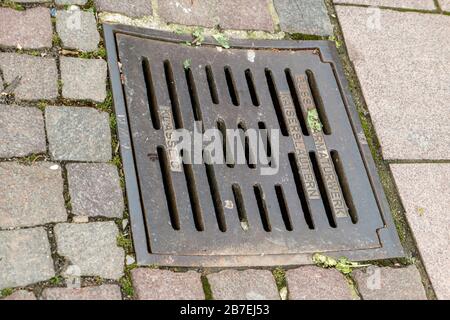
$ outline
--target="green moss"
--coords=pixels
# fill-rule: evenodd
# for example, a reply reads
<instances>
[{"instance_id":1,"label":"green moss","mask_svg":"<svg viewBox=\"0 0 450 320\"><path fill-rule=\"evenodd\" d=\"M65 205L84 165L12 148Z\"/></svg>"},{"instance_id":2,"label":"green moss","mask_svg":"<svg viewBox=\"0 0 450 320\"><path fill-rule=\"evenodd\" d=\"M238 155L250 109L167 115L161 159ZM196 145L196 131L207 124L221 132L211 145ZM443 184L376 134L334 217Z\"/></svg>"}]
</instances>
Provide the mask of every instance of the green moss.
<instances>
[{"instance_id":1,"label":"green moss","mask_svg":"<svg viewBox=\"0 0 450 320\"><path fill-rule=\"evenodd\" d=\"M128 252L132 251L132 242L130 238L122 234L119 234L117 237L117 245L120 247L124 248L126 252Z\"/></svg>"},{"instance_id":2,"label":"green moss","mask_svg":"<svg viewBox=\"0 0 450 320\"><path fill-rule=\"evenodd\" d=\"M62 276L58 275L54 277L49 280L50 284L55 285L59 285L63 283L64 282L64 278Z\"/></svg>"},{"instance_id":3,"label":"green moss","mask_svg":"<svg viewBox=\"0 0 450 320\"><path fill-rule=\"evenodd\" d=\"M20 11L24 11L25 9L25 7L20 4L10 0L5 0L1 5L1 6L8 7L15 10Z\"/></svg>"},{"instance_id":4,"label":"green moss","mask_svg":"<svg viewBox=\"0 0 450 320\"><path fill-rule=\"evenodd\" d=\"M123 292L128 298L133 298L134 296L134 288L132 283L130 274L128 272L127 275L123 276L119 281Z\"/></svg>"},{"instance_id":5,"label":"green moss","mask_svg":"<svg viewBox=\"0 0 450 320\"><path fill-rule=\"evenodd\" d=\"M205 300L213 300L213 296L210 284L206 276L202 276L201 279L202 284L205 296Z\"/></svg>"},{"instance_id":6,"label":"green moss","mask_svg":"<svg viewBox=\"0 0 450 320\"><path fill-rule=\"evenodd\" d=\"M287 35L286 33L286 38L292 40L326 40L326 37L319 36L315 35L304 34L300 33L288 33Z\"/></svg>"},{"instance_id":7,"label":"green moss","mask_svg":"<svg viewBox=\"0 0 450 320\"><path fill-rule=\"evenodd\" d=\"M12 288L4 288L6 289L2 289L0 292L0 296L2 297L6 297L10 295L14 292Z\"/></svg>"}]
</instances>

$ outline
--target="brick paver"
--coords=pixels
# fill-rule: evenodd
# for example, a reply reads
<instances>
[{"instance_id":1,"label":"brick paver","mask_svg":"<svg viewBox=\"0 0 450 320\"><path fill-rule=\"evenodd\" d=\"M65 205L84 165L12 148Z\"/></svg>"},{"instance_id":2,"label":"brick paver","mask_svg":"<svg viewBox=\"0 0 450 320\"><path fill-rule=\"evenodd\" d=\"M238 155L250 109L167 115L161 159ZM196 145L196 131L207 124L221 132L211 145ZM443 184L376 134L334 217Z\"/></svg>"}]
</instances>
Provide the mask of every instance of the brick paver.
<instances>
[{"instance_id":1,"label":"brick paver","mask_svg":"<svg viewBox=\"0 0 450 320\"><path fill-rule=\"evenodd\" d=\"M142 268L132 270L131 274L135 292L135 298L141 300L203 300L205 297L201 281L201 275L195 271L183 272L174 272L166 270L161 270Z\"/></svg>"},{"instance_id":2,"label":"brick paver","mask_svg":"<svg viewBox=\"0 0 450 320\"><path fill-rule=\"evenodd\" d=\"M427 300L424 288L421 282L421 278L419 273L415 266L410 266L405 268L387 268L371 267L365 270L357 270L352 273L353 277L357 283L359 292L364 300Z\"/></svg>"},{"instance_id":3,"label":"brick paver","mask_svg":"<svg viewBox=\"0 0 450 320\"><path fill-rule=\"evenodd\" d=\"M406 212L406 216L413 233L428 274L438 298L443 299L450 299L450 248L450 238L449 234L450 218L449 212L450 194L449 184L450 178L450 164L396 164L391 166L392 172L401 197L402 202Z\"/></svg>"},{"instance_id":4,"label":"brick paver","mask_svg":"<svg viewBox=\"0 0 450 320\"><path fill-rule=\"evenodd\" d=\"M83 51L93 51L97 50L100 37L97 27L96 19L93 13L80 10L81 9L75 9L71 10L62 10L57 12L56 28L59 36L62 42L62 47L70 49L75 49Z\"/></svg>"},{"instance_id":5,"label":"brick paver","mask_svg":"<svg viewBox=\"0 0 450 320\"><path fill-rule=\"evenodd\" d=\"M4 79L6 83L12 83L18 75L21 77L20 83L17 87L14 92L16 99L24 100L55 99L58 95L58 89L57 85L58 73L55 59L51 58L36 57L30 55L11 53L0 53L0 69L3 73Z\"/></svg>"},{"instance_id":6,"label":"brick paver","mask_svg":"<svg viewBox=\"0 0 450 320\"><path fill-rule=\"evenodd\" d=\"M27 301L36 300L36 297L33 292L32 292L25 290L20 290L16 291L10 295L2 299L5 300L14 300L23 301L27 300L29 300Z\"/></svg>"},{"instance_id":7,"label":"brick paver","mask_svg":"<svg viewBox=\"0 0 450 320\"><path fill-rule=\"evenodd\" d=\"M111 146L111 134L109 124L109 115L105 112L101 112L93 108L77 107L64 107L52 106L46 108L45 112L46 126L51 157L56 160L86 161L101 162L106 162L110 160L112 155Z\"/></svg>"},{"instance_id":8,"label":"brick paver","mask_svg":"<svg viewBox=\"0 0 450 320\"><path fill-rule=\"evenodd\" d=\"M13 162L0 162L0 200L0 228L21 227L26 227L55 222L67 221L67 213L64 205L63 190L63 181L60 166L49 162L37 162L32 165L24 165Z\"/></svg>"},{"instance_id":9,"label":"brick paver","mask_svg":"<svg viewBox=\"0 0 450 320\"><path fill-rule=\"evenodd\" d=\"M341 273L334 269L325 269L313 266L307 266L296 269L286 271L286 278L288 287L289 297L290 300L349 300L357 298L352 292L351 288L347 281Z\"/></svg>"},{"instance_id":10,"label":"brick paver","mask_svg":"<svg viewBox=\"0 0 450 320\"><path fill-rule=\"evenodd\" d=\"M268 31L274 31L273 21L269 9L269 2L266 0L255 1L251 0L231 0L227 1L215 0L198 0L194 1L188 0L170 0L166 1L160 1L158 14L167 22L188 25L196 25L208 27L212 27L219 25L225 29L263 30Z\"/></svg>"},{"instance_id":11,"label":"brick paver","mask_svg":"<svg viewBox=\"0 0 450 320\"><path fill-rule=\"evenodd\" d=\"M332 0L337 4L341 3L350 4L356 4L374 6L394 7L401 8L419 9L424 10L434 10L435 6L433 0Z\"/></svg>"},{"instance_id":12,"label":"brick paver","mask_svg":"<svg viewBox=\"0 0 450 320\"><path fill-rule=\"evenodd\" d=\"M95 222L83 224L57 224L54 229L56 237L58 252L61 256L68 258L73 265L79 267L82 276L99 276L108 279L118 279L123 275L124 263L124 253L123 249L117 246L118 228L114 222Z\"/></svg>"},{"instance_id":13,"label":"brick paver","mask_svg":"<svg viewBox=\"0 0 450 320\"><path fill-rule=\"evenodd\" d=\"M48 288L43 290L41 300L121 300L122 296L121 295L120 287L116 285L103 285L95 287L86 287L77 289L67 288Z\"/></svg>"},{"instance_id":14,"label":"brick paver","mask_svg":"<svg viewBox=\"0 0 450 320\"><path fill-rule=\"evenodd\" d=\"M294 0L275 0L274 4L280 20L280 24L282 31L293 33L298 33L323 36L327 36L332 34L333 30L331 23L329 19L327 9L323 0L304 0L300 1Z\"/></svg>"},{"instance_id":15,"label":"brick paver","mask_svg":"<svg viewBox=\"0 0 450 320\"><path fill-rule=\"evenodd\" d=\"M50 48L52 45L52 34L53 32L49 9L42 7L31 8L24 11L19 11L7 8L0 8L0 47L13 47L27 49L35 49Z\"/></svg>"},{"instance_id":16,"label":"brick paver","mask_svg":"<svg viewBox=\"0 0 450 320\"><path fill-rule=\"evenodd\" d=\"M43 115L39 109L30 107L23 107L0 105L0 158L21 157L36 153L46 153L46 142Z\"/></svg>"},{"instance_id":17,"label":"brick paver","mask_svg":"<svg viewBox=\"0 0 450 320\"><path fill-rule=\"evenodd\" d=\"M441 7L444 11L446 11L450 12L450 0L439 0L439 3Z\"/></svg>"},{"instance_id":18,"label":"brick paver","mask_svg":"<svg viewBox=\"0 0 450 320\"><path fill-rule=\"evenodd\" d=\"M444 115L450 114L450 88L448 84L450 80L450 55L445 53L445 48L450 48L450 16L382 10L379 23L371 17L365 8L337 6L337 12L344 34L350 57L354 64L377 133L381 143L383 154L386 159L450 159L450 121Z\"/></svg>"},{"instance_id":19,"label":"brick paver","mask_svg":"<svg viewBox=\"0 0 450 320\"><path fill-rule=\"evenodd\" d=\"M65 167L67 168L69 187L73 215L96 216L100 216L112 218L118 218L122 217L124 209L123 195L121 189L117 167L111 164L69 164Z\"/></svg>"},{"instance_id":20,"label":"brick paver","mask_svg":"<svg viewBox=\"0 0 450 320\"><path fill-rule=\"evenodd\" d=\"M62 93L64 98L78 100L91 100L95 102L103 102L106 97L106 87L107 65L105 61L101 59L83 59L77 58L61 57L61 76L63 88Z\"/></svg>"},{"instance_id":21,"label":"brick paver","mask_svg":"<svg viewBox=\"0 0 450 320\"><path fill-rule=\"evenodd\" d=\"M54 270L53 261L51 257L49 241L45 229L40 227L22 230L6 231L0 231L0 289L12 287L24 286L50 279L55 275Z\"/></svg>"},{"instance_id":22,"label":"brick paver","mask_svg":"<svg viewBox=\"0 0 450 320\"><path fill-rule=\"evenodd\" d=\"M152 15L152 8L151 1L145 0L123 0L119 1L115 0L95 0L95 4L98 11L102 11L115 13L119 13L130 17L137 18Z\"/></svg>"},{"instance_id":23,"label":"brick paver","mask_svg":"<svg viewBox=\"0 0 450 320\"><path fill-rule=\"evenodd\" d=\"M248 270L242 271L230 270L226 270L218 273L209 274L207 277L210 284L214 299L221 300L279 300L280 298L275 281L271 272L267 270Z\"/></svg>"}]
</instances>

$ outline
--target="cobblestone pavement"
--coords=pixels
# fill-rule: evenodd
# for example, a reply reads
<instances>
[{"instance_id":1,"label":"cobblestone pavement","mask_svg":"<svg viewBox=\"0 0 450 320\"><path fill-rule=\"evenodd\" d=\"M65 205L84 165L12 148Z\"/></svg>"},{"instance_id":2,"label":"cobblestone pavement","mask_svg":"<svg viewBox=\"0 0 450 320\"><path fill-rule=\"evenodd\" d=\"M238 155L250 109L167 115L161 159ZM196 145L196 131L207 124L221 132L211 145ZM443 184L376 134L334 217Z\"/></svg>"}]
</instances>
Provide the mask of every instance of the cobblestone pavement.
<instances>
[{"instance_id":1,"label":"cobblestone pavement","mask_svg":"<svg viewBox=\"0 0 450 320\"><path fill-rule=\"evenodd\" d=\"M450 86L450 16L442 14L443 9L450 12L450 0L334 0L335 4L314 0L221 1L189 0L165 1L156 0L122 1L100 0L24 0L20 1L0 1L0 91L21 77L12 97L0 96L0 234L0 297L8 300L105 299L405 299L450 298L448 213L450 170ZM345 276L336 270L309 266L286 269L230 270L176 270L136 267L124 194L124 182L118 147L101 30L101 21L120 22L169 30L192 32L191 26L203 26L207 32L219 24L228 36L254 38L330 39L336 41L350 78L355 75L349 61L353 63L374 126L363 111L363 122L377 161L399 224L399 229L409 257L398 261L385 261ZM359 92L357 81L351 81L354 92ZM365 107L361 99L356 99L362 111ZM417 254L413 238L421 254ZM380 7L368 8L369 3Z\"/></svg>"}]
</instances>

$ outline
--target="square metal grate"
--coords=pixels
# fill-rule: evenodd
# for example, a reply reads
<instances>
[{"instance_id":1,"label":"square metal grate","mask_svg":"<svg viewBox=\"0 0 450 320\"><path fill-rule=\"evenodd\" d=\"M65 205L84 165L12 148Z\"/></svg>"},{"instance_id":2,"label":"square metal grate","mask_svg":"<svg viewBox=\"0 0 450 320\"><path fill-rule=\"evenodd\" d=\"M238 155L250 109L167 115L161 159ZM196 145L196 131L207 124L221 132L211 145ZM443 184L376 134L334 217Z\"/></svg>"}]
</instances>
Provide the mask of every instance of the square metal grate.
<instances>
[{"instance_id":1,"label":"square metal grate","mask_svg":"<svg viewBox=\"0 0 450 320\"><path fill-rule=\"evenodd\" d=\"M206 40L201 47L184 45L191 38L166 32L122 26L104 25L109 67L112 84L134 242L138 263L177 266L260 266L308 264L312 254L317 252L359 260L399 257L403 253L378 176L353 103L333 43L325 41L232 41L230 49L217 48L213 40ZM238 129L248 163L206 164L177 163L172 156L170 133L182 128L194 131L194 121L202 121L203 129L216 128L224 133L226 129ZM249 128L263 132L267 129L280 129L278 171L273 175L262 175L258 163L249 160L254 154L247 142ZM267 154L275 152L267 142L265 148ZM224 150L231 142L225 139Z\"/></svg>"}]
</instances>

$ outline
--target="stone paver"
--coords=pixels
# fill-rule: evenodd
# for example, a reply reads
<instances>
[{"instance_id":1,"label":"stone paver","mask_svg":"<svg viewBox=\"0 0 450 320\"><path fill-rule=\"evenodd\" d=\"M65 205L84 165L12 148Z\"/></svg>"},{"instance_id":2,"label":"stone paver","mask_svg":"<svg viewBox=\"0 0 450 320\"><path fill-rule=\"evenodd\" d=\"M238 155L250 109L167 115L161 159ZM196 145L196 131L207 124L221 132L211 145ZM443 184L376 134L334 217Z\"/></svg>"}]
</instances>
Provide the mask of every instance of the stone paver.
<instances>
[{"instance_id":1,"label":"stone paver","mask_svg":"<svg viewBox=\"0 0 450 320\"><path fill-rule=\"evenodd\" d=\"M424 10L432 10L436 9L433 0L332 0L337 4L341 3L350 4L356 4L374 6L390 7L403 8L417 9Z\"/></svg>"},{"instance_id":2,"label":"stone paver","mask_svg":"<svg viewBox=\"0 0 450 320\"><path fill-rule=\"evenodd\" d=\"M50 279L55 275L53 263L51 256L47 233L44 228L33 228L31 229L9 231L0 231L0 289L13 287L24 286Z\"/></svg>"},{"instance_id":3,"label":"stone paver","mask_svg":"<svg viewBox=\"0 0 450 320\"><path fill-rule=\"evenodd\" d=\"M44 123L42 112L39 109L31 107L21 107L2 105L0 103L0 158L21 157L36 153L46 153L46 143Z\"/></svg>"},{"instance_id":4,"label":"stone paver","mask_svg":"<svg viewBox=\"0 0 450 320\"><path fill-rule=\"evenodd\" d=\"M79 268L82 276L98 276L108 279L118 279L123 275L124 263L124 253L123 249L117 246L118 229L114 222L96 222L84 224L59 224L55 226L55 232L58 250L59 254L69 259L71 263Z\"/></svg>"},{"instance_id":5,"label":"stone paver","mask_svg":"<svg viewBox=\"0 0 450 320\"><path fill-rule=\"evenodd\" d=\"M41 300L121 300L122 296L121 295L120 287L117 285L103 285L95 287L86 287L77 289L67 288L47 288L43 290Z\"/></svg>"},{"instance_id":6,"label":"stone paver","mask_svg":"<svg viewBox=\"0 0 450 320\"><path fill-rule=\"evenodd\" d=\"M0 46L9 47L20 47L24 49L37 49L48 48L52 46L52 36L53 32L49 8L37 7L23 11L19 11L7 8L0 8L0 31Z\"/></svg>"},{"instance_id":7,"label":"stone paver","mask_svg":"<svg viewBox=\"0 0 450 320\"><path fill-rule=\"evenodd\" d=\"M123 196L120 184L120 180L117 167L111 164L69 164L65 167L67 168L69 189L73 215L90 216L100 216L112 218L119 218L123 216L124 207Z\"/></svg>"},{"instance_id":8,"label":"stone paver","mask_svg":"<svg viewBox=\"0 0 450 320\"><path fill-rule=\"evenodd\" d=\"M85 59L77 58L61 57L61 77L63 85L62 93L64 98L79 100L91 100L95 102L103 102L106 97L106 87L107 65L105 61L101 59Z\"/></svg>"},{"instance_id":9,"label":"stone paver","mask_svg":"<svg viewBox=\"0 0 450 320\"><path fill-rule=\"evenodd\" d=\"M450 299L450 235L449 231L450 221L449 209L450 199L449 183L450 179L450 164L396 164L390 166L405 209L408 222L415 239L429 277L438 298L443 299Z\"/></svg>"},{"instance_id":10,"label":"stone paver","mask_svg":"<svg viewBox=\"0 0 450 320\"><path fill-rule=\"evenodd\" d=\"M296 269L286 271L286 277L289 294L289 299L294 300L350 300L358 297L352 295L352 291L347 281L341 273L334 269L325 269L313 266L307 266Z\"/></svg>"},{"instance_id":11,"label":"stone paver","mask_svg":"<svg viewBox=\"0 0 450 320\"><path fill-rule=\"evenodd\" d=\"M383 154L386 159L450 159L450 123L448 115L450 114L450 85L450 54L445 53L450 47L450 16L381 10L379 25L370 15L365 8L337 6L337 11L350 57L354 64L376 131L381 143Z\"/></svg>"},{"instance_id":12,"label":"stone paver","mask_svg":"<svg viewBox=\"0 0 450 320\"><path fill-rule=\"evenodd\" d=\"M135 291L136 298L140 300L204 300L205 297L201 281L201 275L195 271L181 272L174 272L166 270L161 270L142 268L131 270L132 279Z\"/></svg>"},{"instance_id":13,"label":"stone paver","mask_svg":"<svg viewBox=\"0 0 450 320\"><path fill-rule=\"evenodd\" d=\"M300 1L294 0L275 0L274 4L280 20L281 29L286 32L293 33L298 33L323 36L327 36L333 34L333 29L327 13L327 9L323 0L304 0Z\"/></svg>"},{"instance_id":14,"label":"stone paver","mask_svg":"<svg viewBox=\"0 0 450 320\"><path fill-rule=\"evenodd\" d=\"M0 228L23 227L47 224L53 222L61 222L67 220L67 215L64 203L63 192L63 182L61 168L59 165L47 162L37 162L32 165L24 165L14 162L0 162Z\"/></svg>"},{"instance_id":15,"label":"stone paver","mask_svg":"<svg viewBox=\"0 0 450 320\"><path fill-rule=\"evenodd\" d=\"M274 26L273 21L269 9L269 2L266 0L255 1L251 0L231 0L227 1L215 0L198 0L194 1L188 0L169 0L159 2L159 15L167 22L188 25L196 25L208 27L212 27L219 25L225 29L263 30L268 31L274 31Z\"/></svg>"},{"instance_id":16,"label":"stone paver","mask_svg":"<svg viewBox=\"0 0 450 320\"><path fill-rule=\"evenodd\" d=\"M137 18L152 15L152 8L151 1L145 0L123 0L119 1L115 0L95 0L95 4L98 11L102 11L115 13L119 13L133 18Z\"/></svg>"},{"instance_id":17,"label":"stone paver","mask_svg":"<svg viewBox=\"0 0 450 320\"><path fill-rule=\"evenodd\" d=\"M439 0L439 3L441 7L444 11L446 11L450 12L450 0Z\"/></svg>"},{"instance_id":18,"label":"stone paver","mask_svg":"<svg viewBox=\"0 0 450 320\"><path fill-rule=\"evenodd\" d=\"M110 161L112 152L111 147L111 134L109 124L109 115L105 112L101 112L93 108L77 107L64 107L52 106L46 108L45 112L46 126L49 144L50 153L52 158L58 160L105 162Z\"/></svg>"},{"instance_id":19,"label":"stone paver","mask_svg":"<svg viewBox=\"0 0 450 320\"><path fill-rule=\"evenodd\" d=\"M364 270L356 270L352 273L353 277L357 283L359 292L364 300L427 300L424 288L422 284L420 275L415 266L409 266L405 268L391 268L387 267L383 268L375 267L371 267Z\"/></svg>"},{"instance_id":20,"label":"stone paver","mask_svg":"<svg viewBox=\"0 0 450 320\"><path fill-rule=\"evenodd\" d=\"M23 301L27 300L29 301L36 300L36 296L32 292L25 290L19 290L17 291L16 291L10 295L4 298L3 300L14 300Z\"/></svg>"},{"instance_id":21,"label":"stone paver","mask_svg":"<svg viewBox=\"0 0 450 320\"><path fill-rule=\"evenodd\" d=\"M228 270L217 273L207 275L207 277L211 287L213 298L219 300L279 300L280 298L275 281L271 272L267 270L246 270L244 271Z\"/></svg>"},{"instance_id":22,"label":"stone paver","mask_svg":"<svg viewBox=\"0 0 450 320\"><path fill-rule=\"evenodd\" d=\"M58 5L85 5L87 2L87 0L55 0L55 3Z\"/></svg>"},{"instance_id":23,"label":"stone paver","mask_svg":"<svg viewBox=\"0 0 450 320\"><path fill-rule=\"evenodd\" d=\"M55 99L58 95L58 89L57 85L58 73L55 59L38 57L28 55L24 55L12 53L0 53L0 70L2 70L6 83L12 83L17 76L21 76L20 84L17 86L14 92L16 98L23 100Z\"/></svg>"},{"instance_id":24,"label":"stone paver","mask_svg":"<svg viewBox=\"0 0 450 320\"><path fill-rule=\"evenodd\" d=\"M64 48L73 49L84 51L93 51L97 50L100 37L97 27L96 19L93 13L84 11L78 9L62 10L57 12L56 28Z\"/></svg>"}]
</instances>

